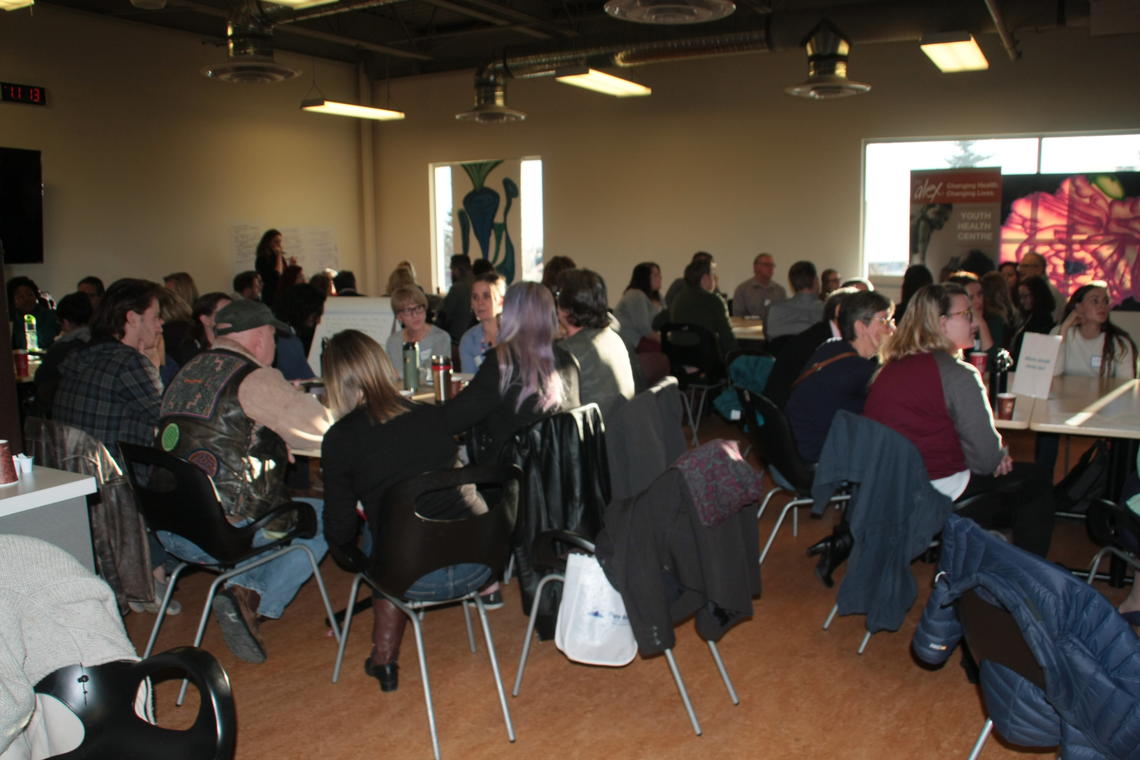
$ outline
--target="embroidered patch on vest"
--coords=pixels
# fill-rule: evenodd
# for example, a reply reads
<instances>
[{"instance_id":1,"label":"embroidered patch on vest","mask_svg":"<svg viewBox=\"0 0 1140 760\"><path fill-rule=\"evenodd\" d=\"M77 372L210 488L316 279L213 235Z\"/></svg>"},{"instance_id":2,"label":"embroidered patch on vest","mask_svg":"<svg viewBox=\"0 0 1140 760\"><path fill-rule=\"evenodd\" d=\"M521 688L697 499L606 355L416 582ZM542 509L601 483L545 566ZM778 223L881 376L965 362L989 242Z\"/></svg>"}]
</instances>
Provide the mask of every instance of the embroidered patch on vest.
<instances>
[{"instance_id":1,"label":"embroidered patch on vest","mask_svg":"<svg viewBox=\"0 0 1140 760\"><path fill-rule=\"evenodd\" d=\"M212 478L216 477L219 469L219 463L217 457L210 451L203 449L199 449L190 453L186 458L190 462L196 466Z\"/></svg>"},{"instance_id":2,"label":"embroidered patch on vest","mask_svg":"<svg viewBox=\"0 0 1140 760\"><path fill-rule=\"evenodd\" d=\"M180 431L177 424L172 422L165 426L161 434L161 445L164 451L168 452L173 450L177 444L180 437Z\"/></svg>"},{"instance_id":3,"label":"embroidered patch on vest","mask_svg":"<svg viewBox=\"0 0 1140 760\"><path fill-rule=\"evenodd\" d=\"M206 420L212 417L222 393L230 379L237 373L252 366L252 362L235 354L223 352L206 352L197 356L182 368L164 395L161 416L180 415Z\"/></svg>"}]
</instances>

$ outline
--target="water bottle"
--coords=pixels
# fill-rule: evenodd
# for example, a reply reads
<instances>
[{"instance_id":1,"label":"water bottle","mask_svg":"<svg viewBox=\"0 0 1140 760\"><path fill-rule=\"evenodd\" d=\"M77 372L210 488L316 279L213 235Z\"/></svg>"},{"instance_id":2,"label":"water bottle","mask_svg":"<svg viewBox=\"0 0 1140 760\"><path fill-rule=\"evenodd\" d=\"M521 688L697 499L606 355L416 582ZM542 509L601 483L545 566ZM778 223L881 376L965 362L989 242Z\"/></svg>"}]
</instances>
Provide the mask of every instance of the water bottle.
<instances>
[{"instance_id":1,"label":"water bottle","mask_svg":"<svg viewBox=\"0 0 1140 760\"><path fill-rule=\"evenodd\" d=\"M414 392L419 388L419 347L417 342L405 342L402 347L403 363L403 373L404 389Z\"/></svg>"},{"instance_id":2,"label":"water bottle","mask_svg":"<svg viewBox=\"0 0 1140 760\"><path fill-rule=\"evenodd\" d=\"M26 347L29 352L39 351L36 318L31 314L24 315L24 327Z\"/></svg>"},{"instance_id":3,"label":"water bottle","mask_svg":"<svg viewBox=\"0 0 1140 760\"><path fill-rule=\"evenodd\" d=\"M441 403L448 400L450 394L451 374L452 367L450 357L441 355L432 355L432 373L434 385L434 396L437 403Z\"/></svg>"}]
</instances>

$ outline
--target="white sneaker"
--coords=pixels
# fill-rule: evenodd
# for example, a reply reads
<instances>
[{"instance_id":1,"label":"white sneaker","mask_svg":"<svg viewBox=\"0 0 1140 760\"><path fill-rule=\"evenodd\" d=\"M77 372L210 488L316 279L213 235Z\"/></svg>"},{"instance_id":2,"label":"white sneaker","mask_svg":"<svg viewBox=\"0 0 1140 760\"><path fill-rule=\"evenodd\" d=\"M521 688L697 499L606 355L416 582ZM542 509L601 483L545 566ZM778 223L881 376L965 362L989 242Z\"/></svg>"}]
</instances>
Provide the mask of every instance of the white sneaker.
<instances>
[{"instance_id":1,"label":"white sneaker","mask_svg":"<svg viewBox=\"0 0 1140 760\"><path fill-rule=\"evenodd\" d=\"M167 581L155 581L155 593L156 601L146 603L134 601L127 603L132 612L157 614L161 604L161 600L166 593L167 585ZM172 597L166 609L166 614L171 615L177 615L183 610L180 602Z\"/></svg>"}]
</instances>

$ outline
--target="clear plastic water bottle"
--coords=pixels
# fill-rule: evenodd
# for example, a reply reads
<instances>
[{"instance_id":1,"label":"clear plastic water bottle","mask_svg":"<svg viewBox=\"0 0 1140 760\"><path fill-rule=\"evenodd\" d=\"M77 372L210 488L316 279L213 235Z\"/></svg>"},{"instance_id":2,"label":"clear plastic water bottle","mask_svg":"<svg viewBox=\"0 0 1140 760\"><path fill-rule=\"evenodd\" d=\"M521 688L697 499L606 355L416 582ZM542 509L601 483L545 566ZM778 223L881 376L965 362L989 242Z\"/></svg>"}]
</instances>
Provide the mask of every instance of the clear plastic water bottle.
<instances>
[{"instance_id":1,"label":"clear plastic water bottle","mask_svg":"<svg viewBox=\"0 0 1140 760\"><path fill-rule=\"evenodd\" d=\"M39 351L38 341L38 337L36 319L31 313L24 316L24 327L26 347L29 352Z\"/></svg>"},{"instance_id":2,"label":"clear plastic water bottle","mask_svg":"<svg viewBox=\"0 0 1140 760\"><path fill-rule=\"evenodd\" d=\"M419 389L419 347L417 342L405 342L402 347L403 363L403 373L404 389L413 392Z\"/></svg>"}]
</instances>

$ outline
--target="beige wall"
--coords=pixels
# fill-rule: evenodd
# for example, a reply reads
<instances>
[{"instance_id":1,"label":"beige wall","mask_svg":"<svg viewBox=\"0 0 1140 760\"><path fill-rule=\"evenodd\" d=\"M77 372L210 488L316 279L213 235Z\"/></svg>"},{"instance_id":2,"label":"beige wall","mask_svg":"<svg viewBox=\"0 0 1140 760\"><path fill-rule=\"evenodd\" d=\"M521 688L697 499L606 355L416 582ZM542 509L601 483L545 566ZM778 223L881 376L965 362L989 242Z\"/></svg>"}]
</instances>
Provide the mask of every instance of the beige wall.
<instances>
[{"instance_id":1,"label":"beige wall","mask_svg":"<svg viewBox=\"0 0 1140 760\"><path fill-rule=\"evenodd\" d=\"M865 45L854 49L852 77L875 85L870 95L819 104L791 98L781 90L805 77L804 55L797 51L642 67L629 75L655 88L650 98L618 100L542 80L511 82L508 102L530 114L521 125L475 125L453 119L472 102L470 73L395 81L390 102L410 113L407 121L366 127L375 135L375 206L363 211L360 128L356 121L301 113L296 105L309 89L312 60L279 54L279 60L306 70L302 79L277 85L244 88L205 80L197 71L225 54L195 36L43 6L0 16L0 70L6 80L46 85L51 108L0 104L0 145L44 150L46 264L10 267L8 274L28 274L59 296L85 274L159 276L179 268L192 272L203 290L227 287L235 269L230 231L233 224L334 228L343 266L356 269L364 288L376 293L397 260L410 258L426 281L430 270L428 163L537 155L545 161L545 253L569 255L606 276L615 301L634 263L651 258L662 264L667 280L679 275L693 250L706 249L718 256L723 287L730 289L747 276L755 251L772 251L784 279L788 263L804 257L853 275L859 267L861 141L865 138L1140 128L1140 102L1133 96L1140 55L1133 36L1089 39L1083 30L1021 35L1024 57L1014 64L1005 59L994 36L981 39L993 65L988 73L940 76L912 44ZM321 61L319 79L326 95L352 97L357 82L351 67ZM377 252L369 261L364 249L374 210Z\"/></svg>"},{"instance_id":2,"label":"beige wall","mask_svg":"<svg viewBox=\"0 0 1140 760\"><path fill-rule=\"evenodd\" d=\"M399 81L392 85L392 103L408 112L408 121L380 126L376 163L380 268L386 272L400 258L413 258L419 272L429 272L428 162L540 155L545 171L545 254L566 254L605 276L615 303L634 263L648 259L662 263L667 282L680 273L692 252L702 248L717 255L723 287L729 290L748 275L753 254L766 249L776 256L782 281L791 262L803 257L852 275L859 268L861 148L863 138L1140 128L1140 103L1133 95L1140 56L1133 37L1088 38L1085 31L1022 35L1023 60L1010 63L993 35L981 41L993 65L989 72L950 76L938 74L914 44L884 44L856 47L851 63L852 78L874 84L871 94L837 101L810 102L783 95L783 87L806 77L804 54L792 51L629 69L630 77L655 88L650 98L619 100L561 85L550 79L510 82L507 103L528 113L525 123L480 125L454 121L453 114L470 106L472 91L470 74Z\"/></svg>"},{"instance_id":3,"label":"beige wall","mask_svg":"<svg viewBox=\"0 0 1140 760\"><path fill-rule=\"evenodd\" d=\"M353 120L302 113L297 106L311 85L312 60L279 54L278 60L305 71L301 78L276 85L240 86L206 80L198 69L224 59L226 51L192 35L37 4L32 16L26 11L0 14L0 71L6 81L43 85L48 89L49 108L0 103L0 146L42 150L45 191L45 264L10 266L6 274L27 274L58 297L70 292L81 275L98 274L107 282L125 275L157 279L174 270L190 271L202 291L228 288L237 267L231 233L232 225L333 228L343 266L361 269L360 147L358 124ZM351 66L321 61L317 79L326 95L346 97L355 94L356 76ZM243 268L253 268L251 252Z\"/></svg>"}]
</instances>

